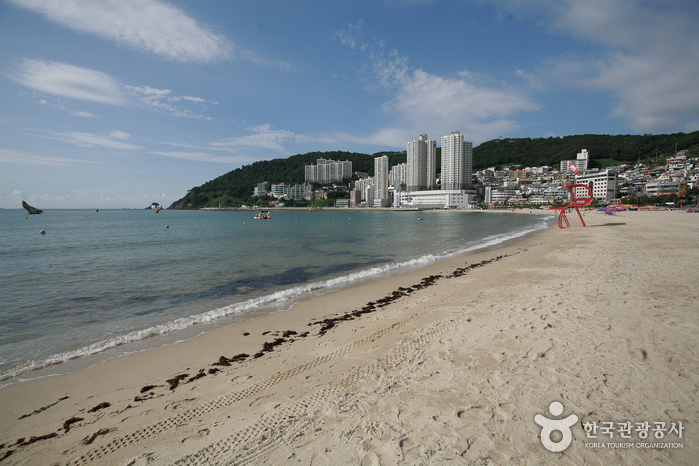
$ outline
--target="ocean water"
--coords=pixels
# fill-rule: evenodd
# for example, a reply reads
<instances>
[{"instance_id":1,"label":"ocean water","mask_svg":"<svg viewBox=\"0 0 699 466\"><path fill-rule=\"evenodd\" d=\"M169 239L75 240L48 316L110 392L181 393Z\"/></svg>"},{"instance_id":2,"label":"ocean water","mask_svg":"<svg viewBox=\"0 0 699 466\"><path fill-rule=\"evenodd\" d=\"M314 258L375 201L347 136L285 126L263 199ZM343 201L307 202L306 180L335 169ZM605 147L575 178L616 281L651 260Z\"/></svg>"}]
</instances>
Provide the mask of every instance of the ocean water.
<instances>
[{"instance_id":1,"label":"ocean water","mask_svg":"<svg viewBox=\"0 0 699 466\"><path fill-rule=\"evenodd\" d=\"M414 212L319 211L272 211L272 220L253 220L255 212L191 211L113 210L46 210L42 215L27 215L24 210L0 210L0 385L80 369L76 361L89 360L93 364L112 357L193 338L202 333L270 313L288 310L296 303L350 285L429 264L441 258L498 243L547 226L548 219L537 216L432 211Z\"/></svg>"}]
</instances>

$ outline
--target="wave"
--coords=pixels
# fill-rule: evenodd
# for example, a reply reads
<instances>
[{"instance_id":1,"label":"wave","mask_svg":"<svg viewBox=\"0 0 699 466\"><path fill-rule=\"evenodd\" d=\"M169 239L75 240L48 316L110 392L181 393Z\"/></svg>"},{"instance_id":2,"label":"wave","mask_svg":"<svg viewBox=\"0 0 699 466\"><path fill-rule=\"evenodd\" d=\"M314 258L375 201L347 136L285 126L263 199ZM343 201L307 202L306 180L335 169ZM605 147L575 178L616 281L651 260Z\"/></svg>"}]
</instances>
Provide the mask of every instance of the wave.
<instances>
[{"instance_id":1,"label":"wave","mask_svg":"<svg viewBox=\"0 0 699 466\"><path fill-rule=\"evenodd\" d=\"M509 232L492 235L473 242L464 247L437 254L429 254L413 259L397 263L389 263L341 276L281 290L267 295L182 318L119 336L96 342L78 349L55 354L46 358L28 361L0 373L0 382L15 378L21 375L73 360L90 356L128 344L186 329L196 325L213 323L225 317L277 303L282 303L302 297L311 295L315 296L371 278L381 276L391 272L426 266L436 261L460 254L492 246L546 228L549 222L543 217L540 223Z\"/></svg>"}]
</instances>

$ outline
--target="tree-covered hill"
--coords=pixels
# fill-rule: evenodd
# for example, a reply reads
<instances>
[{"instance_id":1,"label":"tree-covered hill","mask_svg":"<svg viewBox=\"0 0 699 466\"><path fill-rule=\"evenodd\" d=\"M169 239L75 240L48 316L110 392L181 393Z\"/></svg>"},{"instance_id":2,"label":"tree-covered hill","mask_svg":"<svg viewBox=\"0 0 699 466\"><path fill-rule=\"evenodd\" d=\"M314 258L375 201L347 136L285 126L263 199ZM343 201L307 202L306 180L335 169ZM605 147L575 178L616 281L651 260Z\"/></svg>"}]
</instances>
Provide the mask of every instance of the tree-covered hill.
<instances>
[{"instance_id":1,"label":"tree-covered hill","mask_svg":"<svg viewBox=\"0 0 699 466\"><path fill-rule=\"evenodd\" d=\"M545 165L556 167L561 160L572 159L584 148L588 150L591 160L591 167L603 167L620 163L635 163L639 160L674 155L676 145L678 150L689 149L695 156L699 155L699 131L688 134L682 133L658 135L578 135L574 136L541 138L498 139L485 142L473 149L473 169L514 164L525 166L540 166Z\"/></svg>"},{"instance_id":2,"label":"tree-covered hill","mask_svg":"<svg viewBox=\"0 0 699 466\"><path fill-rule=\"evenodd\" d=\"M484 142L473 149L473 170L489 167L501 167L507 165L537 166L546 165L557 167L561 160L572 159L584 148L588 150L591 158L590 167L602 167L623 163L631 163L674 155L676 146L678 150L688 149L693 157L699 156L699 131L690 134L681 133L658 135L579 135L566 137L499 139ZM353 172L365 172L373 176L375 156L388 155L390 166L406 162L406 152L380 152L373 155L340 151L326 152L313 152L295 155L290 157L256 162L231 171L189 191L183 198L173 203L169 208L194 208L221 204L232 206L256 202L252 197L253 188L261 182L296 184L304 182L306 165L315 164L318 158L353 161ZM439 147L437 153L437 169L439 170L441 156Z\"/></svg>"},{"instance_id":3,"label":"tree-covered hill","mask_svg":"<svg viewBox=\"0 0 699 466\"><path fill-rule=\"evenodd\" d=\"M173 203L169 208L190 208L223 205L239 205L253 202L252 196L253 190L257 184L262 182L294 184L299 184L305 182L305 166L314 164L321 158L342 161L348 160L352 162L353 172L366 172L373 176L374 166L374 158L383 155L388 155L390 166L406 162L406 152L380 152L372 155L368 154L340 151L314 152L295 155L290 157L256 162L231 171L212 180L200 186L192 188L183 198Z\"/></svg>"}]
</instances>

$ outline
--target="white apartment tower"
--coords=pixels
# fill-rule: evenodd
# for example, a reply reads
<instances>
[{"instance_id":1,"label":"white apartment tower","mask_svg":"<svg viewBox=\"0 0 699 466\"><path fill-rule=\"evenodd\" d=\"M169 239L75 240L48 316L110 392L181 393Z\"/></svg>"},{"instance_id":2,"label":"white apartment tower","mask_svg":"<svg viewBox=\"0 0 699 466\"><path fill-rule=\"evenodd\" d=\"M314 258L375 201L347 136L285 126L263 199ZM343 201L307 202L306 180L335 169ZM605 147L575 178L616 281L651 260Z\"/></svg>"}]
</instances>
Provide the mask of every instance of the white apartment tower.
<instances>
[{"instance_id":1,"label":"white apartment tower","mask_svg":"<svg viewBox=\"0 0 699 466\"><path fill-rule=\"evenodd\" d=\"M388 194L388 185L389 163L389 159L387 155L374 158L374 203L378 200L382 201L382 204L387 203L389 199Z\"/></svg>"},{"instance_id":2,"label":"white apartment tower","mask_svg":"<svg viewBox=\"0 0 699 466\"><path fill-rule=\"evenodd\" d=\"M428 139L428 135L424 134L417 140L412 141L407 144L407 171L406 188L408 192L429 189L433 189L436 184L436 141Z\"/></svg>"},{"instance_id":3,"label":"white apartment tower","mask_svg":"<svg viewBox=\"0 0 699 466\"><path fill-rule=\"evenodd\" d=\"M389 172L389 186L393 186L397 190L404 190L407 183L407 163L404 163L393 166Z\"/></svg>"},{"instance_id":4,"label":"white apartment tower","mask_svg":"<svg viewBox=\"0 0 699 466\"><path fill-rule=\"evenodd\" d=\"M466 188L471 185L472 169L472 142L463 140L463 135L456 131L447 136L443 136L441 142L441 190L461 190Z\"/></svg>"},{"instance_id":5,"label":"white apartment tower","mask_svg":"<svg viewBox=\"0 0 699 466\"><path fill-rule=\"evenodd\" d=\"M327 184L335 182L340 182L345 179L351 179L352 175L352 161L335 161L321 158L317 160L317 165L305 165L305 180L311 182L315 182L323 184Z\"/></svg>"}]
</instances>

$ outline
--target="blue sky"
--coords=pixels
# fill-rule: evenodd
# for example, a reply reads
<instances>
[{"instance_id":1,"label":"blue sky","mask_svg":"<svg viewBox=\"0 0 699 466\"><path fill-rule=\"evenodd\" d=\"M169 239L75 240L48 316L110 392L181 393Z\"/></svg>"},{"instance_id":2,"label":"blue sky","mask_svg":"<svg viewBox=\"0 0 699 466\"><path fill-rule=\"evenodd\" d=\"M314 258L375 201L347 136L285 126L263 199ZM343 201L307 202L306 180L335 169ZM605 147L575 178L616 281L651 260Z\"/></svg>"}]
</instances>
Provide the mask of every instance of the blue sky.
<instances>
[{"instance_id":1,"label":"blue sky","mask_svg":"<svg viewBox=\"0 0 699 466\"><path fill-rule=\"evenodd\" d=\"M457 130L475 145L497 137L542 137L581 134L633 134L699 131L699 2L692 0L415 0L341 1L15 0L0 0L0 208L19 208L22 199L41 208L143 208L156 201L167 206L190 189L242 165L311 151L342 150L373 153L384 150L405 150L407 142L426 132L433 140Z\"/></svg>"}]
</instances>

